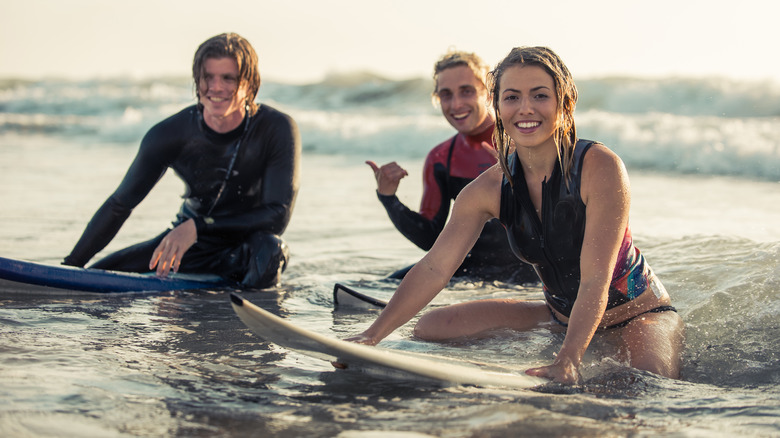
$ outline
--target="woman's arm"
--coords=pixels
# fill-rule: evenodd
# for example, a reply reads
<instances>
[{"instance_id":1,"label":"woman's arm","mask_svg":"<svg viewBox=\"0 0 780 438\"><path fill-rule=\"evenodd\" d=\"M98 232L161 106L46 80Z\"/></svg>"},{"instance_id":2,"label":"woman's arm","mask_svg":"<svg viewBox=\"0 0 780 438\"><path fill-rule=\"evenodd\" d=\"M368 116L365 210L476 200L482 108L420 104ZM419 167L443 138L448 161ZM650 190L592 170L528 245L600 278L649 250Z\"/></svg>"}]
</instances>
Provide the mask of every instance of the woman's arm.
<instances>
[{"instance_id":1,"label":"woman's arm","mask_svg":"<svg viewBox=\"0 0 780 438\"><path fill-rule=\"evenodd\" d=\"M441 234L429 252L410 271L401 283L386 307L374 323L360 335L349 339L356 342L374 345L412 318L430 302L447 284L479 236L486 221L498 215L500 206L501 171L495 166L484 173L465 188L456 199L451 217Z\"/></svg>"},{"instance_id":2,"label":"woman's arm","mask_svg":"<svg viewBox=\"0 0 780 438\"><path fill-rule=\"evenodd\" d=\"M603 145L594 145L584 159L581 194L586 207L586 224L580 262L581 276L578 294L569 319L567 332L562 346L553 364L546 367L529 370L529 374L553 378L568 383L575 383L579 378L578 368L589 344L601 321L607 305L608 291L617 257L627 227L630 202L630 189L627 173L621 159Z\"/></svg>"}]
</instances>

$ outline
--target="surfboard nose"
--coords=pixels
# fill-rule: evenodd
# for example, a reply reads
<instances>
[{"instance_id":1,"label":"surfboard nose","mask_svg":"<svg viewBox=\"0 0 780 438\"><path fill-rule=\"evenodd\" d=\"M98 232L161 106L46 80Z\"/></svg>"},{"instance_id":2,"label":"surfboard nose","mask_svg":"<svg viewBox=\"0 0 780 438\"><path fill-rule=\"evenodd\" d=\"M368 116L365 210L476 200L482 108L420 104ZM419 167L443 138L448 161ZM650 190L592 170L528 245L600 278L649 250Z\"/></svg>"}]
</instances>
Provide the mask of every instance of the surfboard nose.
<instances>
[{"instance_id":1,"label":"surfboard nose","mask_svg":"<svg viewBox=\"0 0 780 438\"><path fill-rule=\"evenodd\" d=\"M231 300L235 305L239 306L243 306L244 302L243 298L240 297L234 293L231 293L230 296Z\"/></svg>"}]
</instances>

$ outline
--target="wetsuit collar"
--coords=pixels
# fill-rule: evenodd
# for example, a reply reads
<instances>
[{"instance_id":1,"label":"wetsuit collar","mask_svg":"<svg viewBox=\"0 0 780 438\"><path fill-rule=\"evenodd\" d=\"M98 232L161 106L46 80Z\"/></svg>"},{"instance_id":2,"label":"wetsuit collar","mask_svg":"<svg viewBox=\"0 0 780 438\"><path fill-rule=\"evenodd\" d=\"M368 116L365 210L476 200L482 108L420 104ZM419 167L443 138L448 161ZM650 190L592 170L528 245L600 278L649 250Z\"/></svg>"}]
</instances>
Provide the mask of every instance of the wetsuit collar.
<instances>
[{"instance_id":1,"label":"wetsuit collar","mask_svg":"<svg viewBox=\"0 0 780 438\"><path fill-rule=\"evenodd\" d=\"M482 142L486 142L489 144L493 145L493 133L495 125L495 122L489 125L486 129L479 133L473 135L457 134L462 136L468 146L475 149L482 149Z\"/></svg>"},{"instance_id":2,"label":"wetsuit collar","mask_svg":"<svg viewBox=\"0 0 780 438\"><path fill-rule=\"evenodd\" d=\"M240 137L245 132L248 122L251 117L247 112L240 124L234 129L224 133L220 133L216 131L207 124L204 119L203 114L199 106L199 114L200 124L204 132L210 137L223 139L227 141L232 141Z\"/></svg>"}]
</instances>

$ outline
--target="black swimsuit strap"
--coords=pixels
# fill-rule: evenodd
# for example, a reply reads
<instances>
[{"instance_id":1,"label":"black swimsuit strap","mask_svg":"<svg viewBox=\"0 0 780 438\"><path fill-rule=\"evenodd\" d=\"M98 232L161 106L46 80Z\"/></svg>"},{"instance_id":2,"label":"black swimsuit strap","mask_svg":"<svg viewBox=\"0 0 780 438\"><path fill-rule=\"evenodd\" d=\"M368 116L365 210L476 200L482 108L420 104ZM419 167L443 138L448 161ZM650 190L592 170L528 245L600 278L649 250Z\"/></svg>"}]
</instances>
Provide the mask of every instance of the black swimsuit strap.
<instances>
[{"instance_id":1,"label":"black swimsuit strap","mask_svg":"<svg viewBox=\"0 0 780 438\"><path fill-rule=\"evenodd\" d=\"M614 324L610 326L604 328L604 330L607 330L624 327L630 323L631 321L640 316L649 313L660 313L670 311L677 313L677 309L675 307L668 305L662 305L655 308L648 310L619 323ZM565 323L558 319L552 309L548 303L547 307L551 315L553 320L558 324L564 327L568 327L568 323Z\"/></svg>"},{"instance_id":2,"label":"black swimsuit strap","mask_svg":"<svg viewBox=\"0 0 780 438\"><path fill-rule=\"evenodd\" d=\"M449 149L448 154L446 168L446 180L447 190L449 191L452 186L451 181L451 162L456 141L458 134L456 134L452 139Z\"/></svg>"}]
</instances>

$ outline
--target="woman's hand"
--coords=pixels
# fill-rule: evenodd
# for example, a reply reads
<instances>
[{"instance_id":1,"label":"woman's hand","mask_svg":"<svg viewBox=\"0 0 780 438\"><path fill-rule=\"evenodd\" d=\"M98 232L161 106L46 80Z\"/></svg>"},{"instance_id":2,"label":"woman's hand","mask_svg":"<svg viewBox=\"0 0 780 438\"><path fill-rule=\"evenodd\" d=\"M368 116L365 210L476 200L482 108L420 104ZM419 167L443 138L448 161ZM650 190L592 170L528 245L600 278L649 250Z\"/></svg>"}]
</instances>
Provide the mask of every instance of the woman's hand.
<instances>
[{"instance_id":1,"label":"woman's hand","mask_svg":"<svg viewBox=\"0 0 780 438\"><path fill-rule=\"evenodd\" d=\"M579 384L582 379L578 369L579 366L568 360L557 360L552 364L550 365L526 370L526 374L533 376L541 377L550 379L556 382L567 384Z\"/></svg>"},{"instance_id":2,"label":"woman's hand","mask_svg":"<svg viewBox=\"0 0 780 438\"><path fill-rule=\"evenodd\" d=\"M379 342L363 333L362 334L348 338L344 339L346 341L365 345L374 346ZM346 369L348 365L337 362L330 362L334 367L340 369Z\"/></svg>"},{"instance_id":3,"label":"woman's hand","mask_svg":"<svg viewBox=\"0 0 780 438\"><path fill-rule=\"evenodd\" d=\"M358 335L344 339L346 341L365 345L374 346L379 342L364 333L360 333L362 334Z\"/></svg>"}]
</instances>

